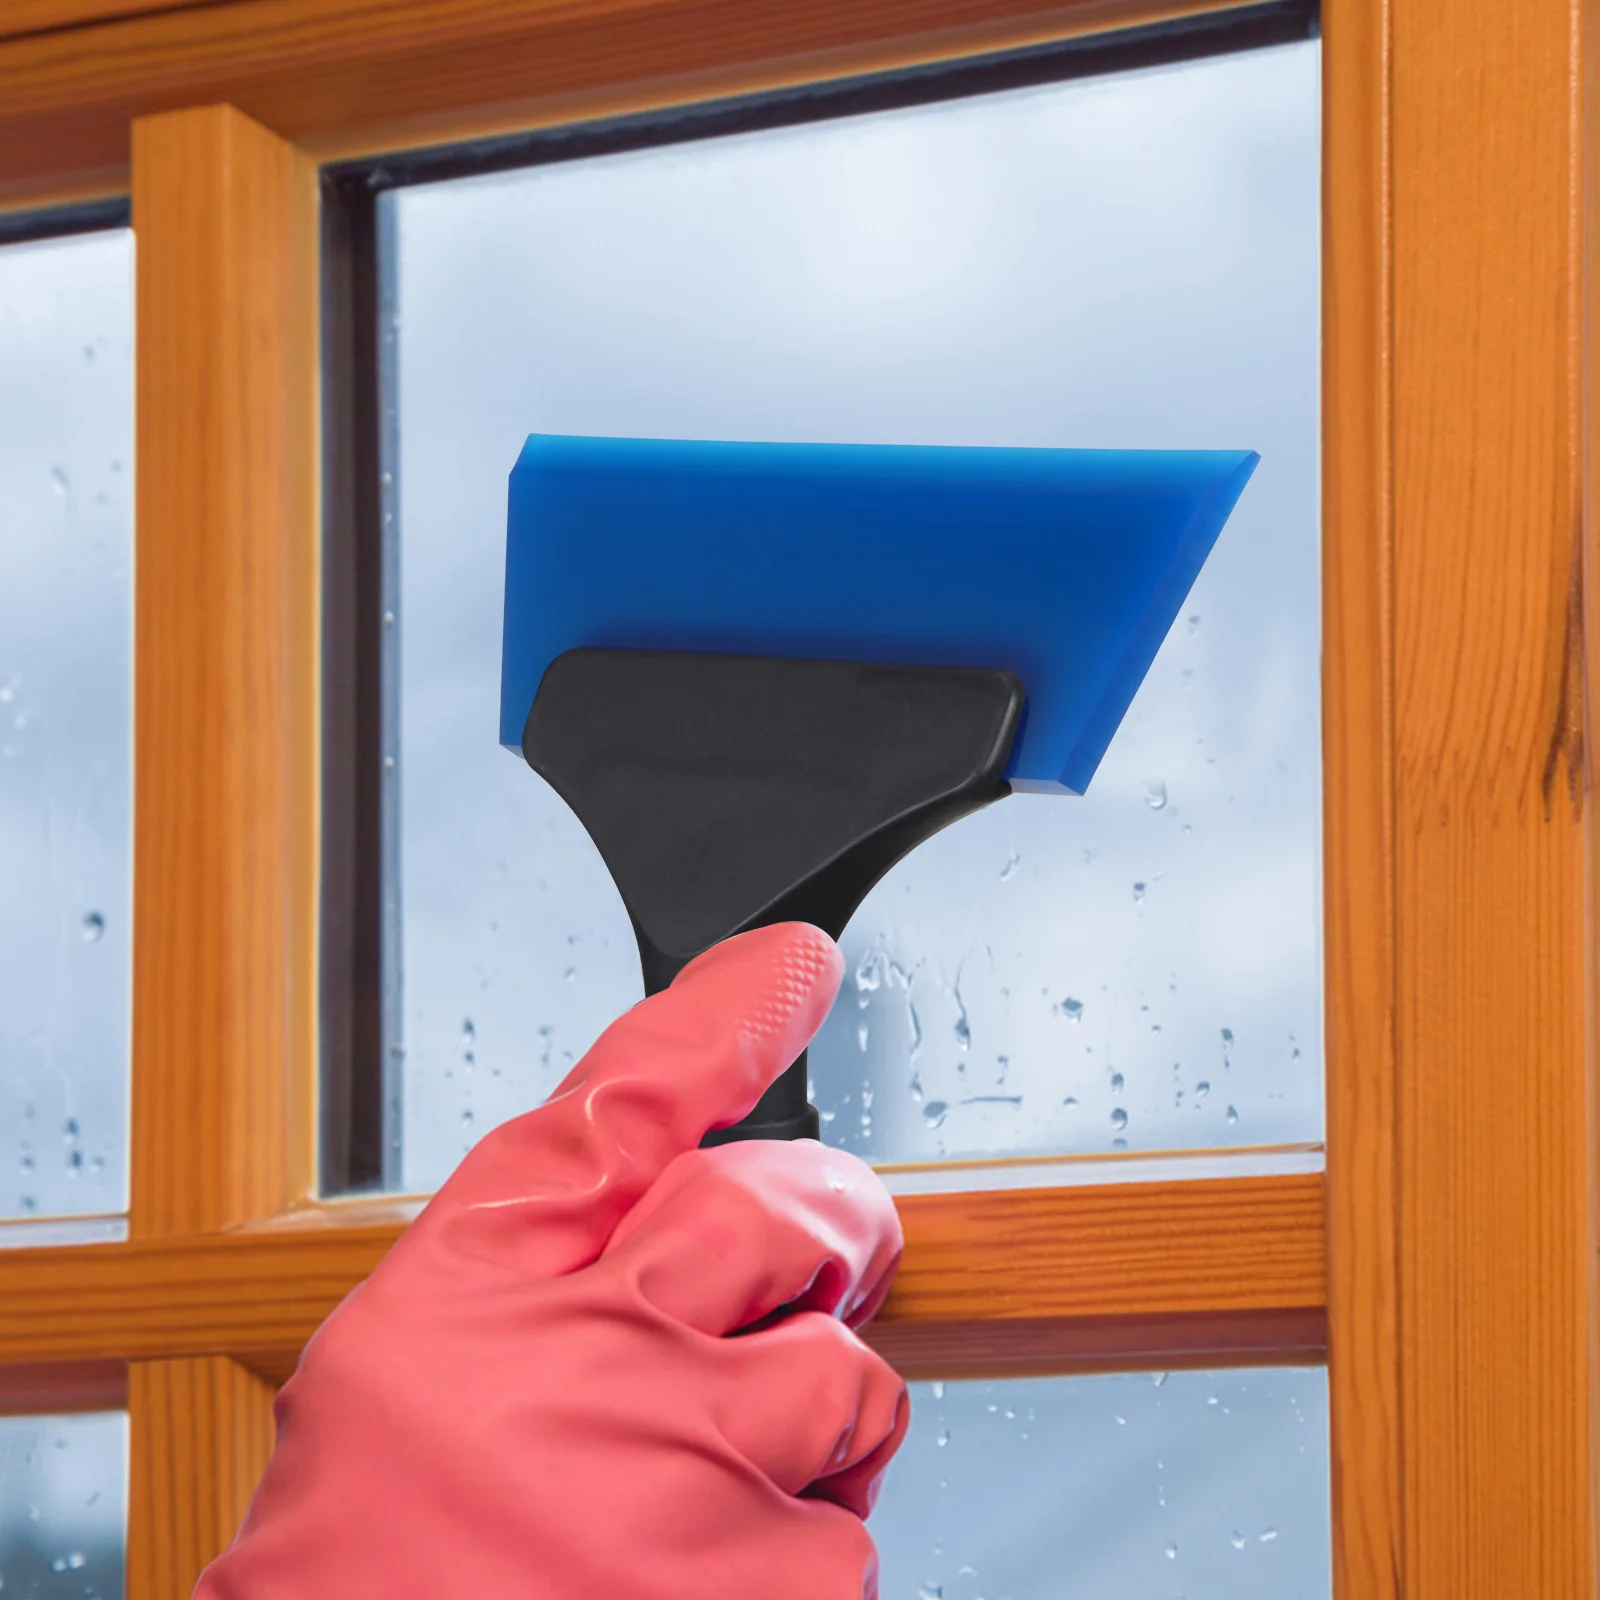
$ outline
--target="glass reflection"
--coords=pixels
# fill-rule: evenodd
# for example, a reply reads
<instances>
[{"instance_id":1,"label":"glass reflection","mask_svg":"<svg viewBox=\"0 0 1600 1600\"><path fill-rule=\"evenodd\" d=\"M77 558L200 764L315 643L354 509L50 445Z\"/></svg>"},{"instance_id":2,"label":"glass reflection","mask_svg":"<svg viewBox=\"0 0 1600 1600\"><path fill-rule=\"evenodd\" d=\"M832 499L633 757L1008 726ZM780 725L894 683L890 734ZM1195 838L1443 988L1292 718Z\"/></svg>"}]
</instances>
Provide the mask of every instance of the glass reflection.
<instances>
[{"instance_id":1,"label":"glass reflection","mask_svg":"<svg viewBox=\"0 0 1600 1600\"><path fill-rule=\"evenodd\" d=\"M0 1594L51 1600L120 1600L124 1593L124 1571L128 1434L125 1414L109 1413L55 1417L0 1417Z\"/></svg>"},{"instance_id":2,"label":"glass reflection","mask_svg":"<svg viewBox=\"0 0 1600 1600\"><path fill-rule=\"evenodd\" d=\"M120 230L0 247L0 886L0 1219L125 1210L131 936L132 235Z\"/></svg>"},{"instance_id":3,"label":"glass reflection","mask_svg":"<svg viewBox=\"0 0 1600 1600\"><path fill-rule=\"evenodd\" d=\"M1313 41L1139 72L397 191L382 201L393 242L398 638L397 1032L405 1187L432 1188L483 1130L541 1098L602 1027L640 993L630 930L603 868L571 814L495 741L505 476L530 430L721 438L1042 445L1257 448L1263 462L1086 799L1015 796L924 845L877 888L846 934L847 989L811 1055L825 1137L883 1163L978 1155L1246 1145L1320 1138L1318 415L1318 46Z\"/></svg>"},{"instance_id":4,"label":"glass reflection","mask_svg":"<svg viewBox=\"0 0 1600 1600\"><path fill-rule=\"evenodd\" d=\"M883 1600L1265 1600L1315 1600L1331 1593L1327 1378L1322 1368L1219 1372L1184 1372L913 1385L911 1429L869 1524L881 1552Z\"/></svg>"}]
</instances>

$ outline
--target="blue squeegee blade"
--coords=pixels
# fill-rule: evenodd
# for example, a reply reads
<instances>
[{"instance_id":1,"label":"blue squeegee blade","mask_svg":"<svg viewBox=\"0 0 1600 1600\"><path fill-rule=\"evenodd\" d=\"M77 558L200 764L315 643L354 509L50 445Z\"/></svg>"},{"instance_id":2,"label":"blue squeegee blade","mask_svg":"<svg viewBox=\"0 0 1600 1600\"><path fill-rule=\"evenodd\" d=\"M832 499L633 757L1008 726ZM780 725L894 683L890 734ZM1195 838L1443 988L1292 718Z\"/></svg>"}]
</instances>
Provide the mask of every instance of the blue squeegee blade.
<instances>
[{"instance_id":1,"label":"blue squeegee blade","mask_svg":"<svg viewBox=\"0 0 1600 1600\"><path fill-rule=\"evenodd\" d=\"M582 645L1013 669L1024 682L1028 706L1008 775L1015 788L1083 793L1259 458L1251 451L1137 451L736 443L533 435L510 475L500 740L515 751L544 669L561 652Z\"/></svg>"}]
</instances>

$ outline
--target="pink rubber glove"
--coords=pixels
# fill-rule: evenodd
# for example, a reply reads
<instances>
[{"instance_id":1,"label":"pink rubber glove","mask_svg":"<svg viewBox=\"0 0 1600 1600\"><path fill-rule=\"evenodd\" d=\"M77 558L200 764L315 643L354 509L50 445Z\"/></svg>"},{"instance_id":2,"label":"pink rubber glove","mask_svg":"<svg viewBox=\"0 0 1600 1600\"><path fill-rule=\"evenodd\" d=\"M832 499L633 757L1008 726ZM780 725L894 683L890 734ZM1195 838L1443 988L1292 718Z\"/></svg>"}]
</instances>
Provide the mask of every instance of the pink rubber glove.
<instances>
[{"instance_id":1,"label":"pink rubber glove","mask_svg":"<svg viewBox=\"0 0 1600 1600\"><path fill-rule=\"evenodd\" d=\"M196 1600L849 1600L877 1596L876 1551L862 1521L908 1421L904 1384L853 1332L882 1302L902 1245L894 1205L863 1163L810 1141L695 1148L705 1131L739 1120L818 1028L838 987L842 963L832 940L805 924L785 924L732 939L689 964L669 990L639 1005L608 1029L546 1105L486 1135L379 1267L318 1331L277 1403L278 1445L237 1540L201 1577Z\"/></svg>"}]
</instances>

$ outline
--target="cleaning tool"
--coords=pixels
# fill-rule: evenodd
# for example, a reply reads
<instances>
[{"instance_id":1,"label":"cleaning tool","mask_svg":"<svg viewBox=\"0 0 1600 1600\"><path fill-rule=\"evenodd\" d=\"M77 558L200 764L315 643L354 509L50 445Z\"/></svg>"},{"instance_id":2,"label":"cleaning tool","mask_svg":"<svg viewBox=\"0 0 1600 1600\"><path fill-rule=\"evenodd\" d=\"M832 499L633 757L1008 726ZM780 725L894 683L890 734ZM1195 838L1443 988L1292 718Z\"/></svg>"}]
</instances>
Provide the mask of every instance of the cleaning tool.
<instances>
[{"instance_id":1,"label":"cleaning tool","mask_svg":"<svg viewBox=\"0 0 1600 1600\"><path fill-rule=\"evenodd\" d=\"M636 931L646 992L657 993L694 956L737 931L794 919L838 935L869 889L899 858L942 826L1016 789L1082 794L1259 458L1249 451L1111 451L693 442L533 435L510 475L500 733L572 808L604 858ZM712 1138L817 1137L802 1055L743 1123Z\"/></svg>"},{"instance_id":2,"label":"cleaning tool","mask_svg":"<svg viewBox=\"0 0 1600 1600\"><path fill-rule=\"evenodd\" d=\"M815 1033L838 989L843 965L835 945L813 927L763 927L719 946L609 1028L546 1103L485 1135L372 1273L319 1328L277 1400L278 1442L236 1542L201 1577L195 1600L497 1600L538 1595L539 1600L808 1600L877 1596L876 1555L864 1520L909 1420L905 1382L854 1333L882 1302L903 1243L895 1208L879 1179L853 1155L805 1143L696 1148L707 1129L738 1120Z\"/></svg>"}]
</instances>

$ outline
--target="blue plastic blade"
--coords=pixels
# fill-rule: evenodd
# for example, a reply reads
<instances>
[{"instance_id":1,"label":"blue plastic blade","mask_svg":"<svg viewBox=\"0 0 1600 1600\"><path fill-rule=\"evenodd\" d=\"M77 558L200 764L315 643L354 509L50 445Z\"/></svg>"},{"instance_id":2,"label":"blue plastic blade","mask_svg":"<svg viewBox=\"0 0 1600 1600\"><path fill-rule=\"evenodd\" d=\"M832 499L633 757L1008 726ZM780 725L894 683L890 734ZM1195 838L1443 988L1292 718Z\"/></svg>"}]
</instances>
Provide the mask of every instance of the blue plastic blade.
<instances>
[{"instance_id":1,"label":"blue plastic blade","mask_svg":"<svg viewBox=\"0 0 1600 1600\"><path fill-rule=\"evenodd\" d=\"M1248 451L1162 452L687 442L533 435L510 476L500 740L516 750L542 674L554 656L578 646L668 649L926 665L1006 667L1020 674L1028 700L1009 775L1015 788L1083 793L1259 457Z\"/></svg>"}]
</instances>

